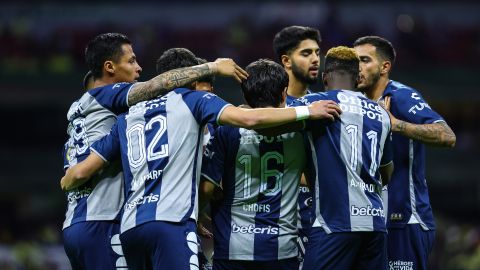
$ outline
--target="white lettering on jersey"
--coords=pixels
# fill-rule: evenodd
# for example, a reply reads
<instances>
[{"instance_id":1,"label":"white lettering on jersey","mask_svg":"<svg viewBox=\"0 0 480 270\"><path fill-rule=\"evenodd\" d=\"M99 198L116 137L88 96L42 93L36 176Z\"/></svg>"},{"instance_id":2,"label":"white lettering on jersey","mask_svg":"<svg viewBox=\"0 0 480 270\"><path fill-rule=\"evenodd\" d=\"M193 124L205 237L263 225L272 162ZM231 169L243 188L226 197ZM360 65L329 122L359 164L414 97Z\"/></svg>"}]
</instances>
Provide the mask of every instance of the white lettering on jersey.
<instances>
[{"instance_id":1,"label":"white lettering on jersey","mask_svg":"<svg viewBox=\"0 0 480 270\"><path fill-rule=\"evenodd\" d=\"M279 228L276 228L271 226L260 228L262 227L255 227L255 226L251 224L247 226L240 226L234 223L232 225L232 233L251 234L261 234L278 235L279 233Z\"/></svg>"},{"instance_id":2,"label":"white lettering on jersey","mask_svg":"<svg viewBox=\"0 0 480 270\"><path fill-rule=\"evenodd\" d=\"M270 211L270 204L263 204L254 203L250 204L243 204L243 209L244 211L253 212L260 212L269 213Z\"/></svg>"},{"instance_id":3,"label":"white lettering on jersey","mask_svg":"<svg viewBox=\"0 0 480 270\"><path fill-rule=\"evenodd\" d=\"M358 207L354 205L352 205L350 210L350 214L353 216L376 216L385 217L385 214L383 209L381 208L372 208L370 205L366 207Z\"/></svg>"},{"instance_id":4,"label":"white lettering on jersey","mask_svg":"<svg viewBox=\"0 0 480 270\"><path fill-rule=\"evenodd\" d=\"M146 196L142 196L133 201L129 202L126 203L125 208L127 210L131 210L138 205L141 205L147 203L151 203L158 202L159 198L159 196L160 195L151 193L150 195Z\"/></svg>"},{"instance_id":5,"label":"white lettering on jersey","mask_svg":"<svg viewBox=\"0 0 480 270\"><path fill-rule=\"evenodd\" d=\"M361 99L355 96L347 95L343 93L339 92L336 97L339 99L340 103L339 105L342 110L348 112L361 115L366 115L370 119L375 120L375 119L382 123L384 117L382 116L380 106L372 102L368 102L367 100Z\"/></svg>"}]
</instances>

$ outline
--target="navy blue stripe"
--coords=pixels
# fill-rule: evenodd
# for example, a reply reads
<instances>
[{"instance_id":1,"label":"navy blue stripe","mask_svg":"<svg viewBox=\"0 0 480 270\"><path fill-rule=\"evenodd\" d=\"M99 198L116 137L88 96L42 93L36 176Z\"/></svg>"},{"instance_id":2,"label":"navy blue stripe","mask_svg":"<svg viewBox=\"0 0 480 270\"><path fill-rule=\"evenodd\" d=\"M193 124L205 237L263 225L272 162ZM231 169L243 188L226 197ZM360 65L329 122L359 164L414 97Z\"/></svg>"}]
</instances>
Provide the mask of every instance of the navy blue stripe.
<instances>
[{"instance_id":1,"label":"navy blue stripe","mask_svg":"<svg viewBox=\"0 0 480 270\"><path fill-rule=\"evenodd\" d=\"M219 259L229 259L229 250L230 238L232 231L232 221L231 208L235 195L235 172L236 158L239 147L240 138L239 129L225 126L226 127L220 129L216 136L221 136L223 141L230 141L231 143L228 148L225 149L225 159L223 176L222 180L223 198L219 201L212 201L211 207L213 224L214 244L214 258Z\"/></svg>"},{"instance_id":2,"label":"navy blue stripe","mask_svg":"<svg viewBox=\"0 0 480 270\"><path fill-rule=\"evenodd\" d=\"M273 231L270 229L266 231L268 233L258 233L254 234L254 260L274 260L278 258L278 222L280 214L282 192L281 187L279 193L273 196L270 195L266 196L264 192L260 192L257 199L257 204L270 205L270 212L264 212L260 211L256 213L255 220L255 228L277 228L277 234L273 234ZM259 145L259 151L260 157L264 157L265 154L269 152L278 152L283 158L283 142L277 142L274 138L272 143L268 143L262 140ZM263 170L276 170L282 174L284 173L284 163L279 163L274 159L267 159L266 168ZM277 182L276 177L272 176L267 178L267 190L274 189ZM280 186L282 181L280 177L279 182Z\"/></svg>"}]
</instances>

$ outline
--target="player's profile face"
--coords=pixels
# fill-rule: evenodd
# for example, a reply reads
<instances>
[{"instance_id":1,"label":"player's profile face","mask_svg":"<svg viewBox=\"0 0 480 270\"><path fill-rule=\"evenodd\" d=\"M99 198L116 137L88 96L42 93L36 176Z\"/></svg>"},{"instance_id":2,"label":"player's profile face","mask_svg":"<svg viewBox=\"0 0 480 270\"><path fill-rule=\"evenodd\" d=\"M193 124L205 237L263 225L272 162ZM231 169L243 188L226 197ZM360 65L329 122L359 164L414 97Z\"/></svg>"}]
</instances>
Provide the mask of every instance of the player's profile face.
<instances>
[{"instance_id":1,"label":"player's profile face","mask_svg":"<svg viewBox=\"0 0 480 270\"><path fill-rule=\"evenodd\" d=\"M123 53L119 60L115 64L115 74L117 81L122 82L132 82L139 78L140 74L142 70L137 61L136 57L134 53L131 45L127 44L123 44L122 49Z\"/></svg>"},{"instance_id":2,"label":"player's profile face","mask_svg":"<svg viewBox=\"0 0 480 270\"><path fill-rule=\"evenodd\" d=\"M292 72L298 80L308 84L312 84L316 82L319 73L320 57L320 49L318 44L315 40L307 39L302 41L294 51L290 55L292 63Z\"/></svg>"},{"instance_id":3,"label":"player's profile face","mask_svg":"<svg viewBox=\"0 0 480 270\"><path fill-rule=\"evenodd\" d=\"M360 80L359 78L358 88L363 90L372 88L376 84L380 77L380 66L381 64L376 52L376 48L370 44L364 44L357 46L354 48L360 60Z\"/></svg>"}]
</instances>

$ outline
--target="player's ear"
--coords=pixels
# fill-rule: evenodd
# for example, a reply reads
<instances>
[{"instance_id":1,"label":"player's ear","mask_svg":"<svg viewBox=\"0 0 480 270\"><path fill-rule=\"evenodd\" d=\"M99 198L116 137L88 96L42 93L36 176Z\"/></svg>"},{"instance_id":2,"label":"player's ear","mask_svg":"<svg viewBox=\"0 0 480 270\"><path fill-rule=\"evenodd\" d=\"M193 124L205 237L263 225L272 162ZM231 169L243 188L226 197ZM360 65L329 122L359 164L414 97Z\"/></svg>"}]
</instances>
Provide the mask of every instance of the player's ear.
<instances>
[{"instance_id":1,"label":"player's ear","mask_svg":"<svg viewBox=\"0 0 480 270\"><path fill-rule=\"evenodd\" d=\"M282 55L281 58L282 65L286 68L291 68L292 63L291 62L291 58L287 55Z\"/></svg>"},{"instance_id":2,"label":"player's ear","mask_svg":"<svg viewBox=\"0 0 480 270\"><path fill-rule=\"evenodd\" d=\"M383 63L382 63L380 72L382 75L387 74L390 72L391 68L391 62L389 61L383 61Z\"/></svg>"},{"instance_id":3,"label":"player's ear","mask_svg":"<svg viewBox=\"0 0 480 270\"><path fill-rule=\"evenodd\" d=\"M113 62L114 61L105 61L104 64L104 70L108 73L112 75L114 74L115 70L115 66Z\"/></svg>"}]
</instances>

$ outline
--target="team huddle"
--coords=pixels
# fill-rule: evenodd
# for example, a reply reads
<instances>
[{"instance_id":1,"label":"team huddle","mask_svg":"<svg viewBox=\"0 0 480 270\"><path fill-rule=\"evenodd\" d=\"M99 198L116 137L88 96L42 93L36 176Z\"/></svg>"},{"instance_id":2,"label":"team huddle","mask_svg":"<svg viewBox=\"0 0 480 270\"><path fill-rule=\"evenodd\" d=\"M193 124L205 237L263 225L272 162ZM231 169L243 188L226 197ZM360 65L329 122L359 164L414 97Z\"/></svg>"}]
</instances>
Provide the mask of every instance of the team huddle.
<instances>
[{"instance_id":1,"label":"team huddle","mask_svg":"<svg viewBox=\"0 0 480 270\"><path fill-rule=\"evenodd\" d=\"M85 54L89 71L84 80L85 94L71 105L67 115L69 140L65 144L64 155L66 174L61 180L61 188L67 192L68 204L63 230L65 250L73 269L215 269L219 270L358 269L426 269L428 256L433 246L435 228L425 177L425 144L454 147L455 135L440 115L435 112L415 89L388 78L395 59L395 51L390 42L376 35L358 38L352 47L340 46L329 49L325 56L324 70L320 72L320 32L315 28L290 25L274 35L273 46L278 62L260 58L243 69L229 58L220 58L212 63L197 57L186 48L173 48L165 51L156 62L157 76L145 82L137 82L141 70L129 40L125 35L113 33L100 34L88 43ZM236 107L213 94L214 76L231 77L240 83L246 104ZM211 265L201 250L198 234L212 236L214 248ZM308 87L320 78L326 91L313 94ZM201 224L211 219L211 232Z\"/></svg>"}]
</instances>

